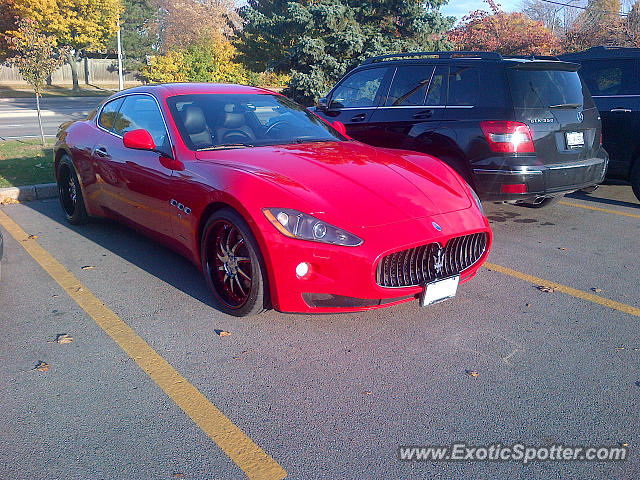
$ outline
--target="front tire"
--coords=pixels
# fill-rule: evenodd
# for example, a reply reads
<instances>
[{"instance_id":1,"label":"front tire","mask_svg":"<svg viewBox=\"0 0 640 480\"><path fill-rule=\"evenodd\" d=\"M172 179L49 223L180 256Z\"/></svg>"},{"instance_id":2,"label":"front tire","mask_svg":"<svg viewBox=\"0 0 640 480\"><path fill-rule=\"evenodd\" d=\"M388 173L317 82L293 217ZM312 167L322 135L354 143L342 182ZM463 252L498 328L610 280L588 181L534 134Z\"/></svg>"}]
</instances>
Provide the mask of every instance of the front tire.
<instances>
[{"instance_id":1,"label":"front tire","mask_svg":"<svg viewBox=\"0 0 640 480\"><path fill-rule=\"evenodd\" d=\"M206 222L201 239L201 249L202 267L206 281L213 294L215 305L218 309L227 314L240 317L258 314L265 310L267 303L264 262L257 243L247 223L238 213L231 209L225 208L214 213Z\"/></svg>"},{"instance_id":2,"label":"front tire","mask_svg":"<svg viewBox=\"0 0 640 480\"><path fill-rule=\"evenodd\" d=\"M83 197L75 167L69 156L65 154L60 158L58 169L57 180L59 201L68 222L75 225L84 224L88 222L89 218L87 214Z\"/></svg>"},{"instance_id":3,"label":"front tire","mask_svg":"<svg viewBox=\"0 0 640 480\"><path fill-rule=\"evenodd\" d=\"M630 180L632 185L633 191L638 200L640 201L640 158L635 163L634 167L633 167Z\"/></svg>"}]
</instances>

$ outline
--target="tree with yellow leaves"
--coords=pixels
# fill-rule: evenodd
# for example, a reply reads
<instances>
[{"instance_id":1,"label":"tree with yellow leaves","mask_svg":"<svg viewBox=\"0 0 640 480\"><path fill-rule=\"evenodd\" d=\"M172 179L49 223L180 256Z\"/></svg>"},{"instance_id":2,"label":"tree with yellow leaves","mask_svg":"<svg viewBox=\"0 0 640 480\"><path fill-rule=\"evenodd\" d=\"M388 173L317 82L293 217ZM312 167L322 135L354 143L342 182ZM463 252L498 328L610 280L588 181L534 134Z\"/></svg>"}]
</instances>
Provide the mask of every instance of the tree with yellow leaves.
<instances>
[{"instance_id":1,"label":"tree with yellow leaves","mask_svg":"<svg viewBox=\"0 0 640 480\"><path fill-rule=\"evenodd\" d=\"M58 46L68 46L67 62L71 65L73 85L74 90L79 89L78 78L78 63L85 52L92 50L99 50L105 47L106 43L116 32L118 19L122 7L120 0L15 0L16 10L24 17L29 18L36 22L39 30L55 37Z\"/></svg>"}]
</instances>

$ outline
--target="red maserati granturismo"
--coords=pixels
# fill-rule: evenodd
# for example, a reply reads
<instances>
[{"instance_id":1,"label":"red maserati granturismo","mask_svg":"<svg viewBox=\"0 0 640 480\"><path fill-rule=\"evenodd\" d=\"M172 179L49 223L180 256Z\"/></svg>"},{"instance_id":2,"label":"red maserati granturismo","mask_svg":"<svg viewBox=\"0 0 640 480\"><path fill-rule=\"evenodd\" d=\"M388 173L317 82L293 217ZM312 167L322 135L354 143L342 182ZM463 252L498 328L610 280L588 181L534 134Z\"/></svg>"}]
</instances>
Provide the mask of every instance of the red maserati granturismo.
<instances>
[{"instance_id":1,"label":"red maserati granturismo","mask_svg":"<svg viewBox=\"0 0 640 480\"><path fill-rule=\"evenodd\" d=\"M69 222L81 225L91 217L107 217L124 222L185 255L203 271L217 309L239 317L271 308L288 312L342 312L372 309L417 299L425 306L455 296L459 284L473 277L490 250L491 230L474 191L449 167L436 158L413 152L373 148L348 138L341 124L330 124L280 94L263 89L234 85L196 84L169 84L133 88L112 95L84 120L62 125L55 147L55 167L60 203Z\"/></svg>"}]
</instances>

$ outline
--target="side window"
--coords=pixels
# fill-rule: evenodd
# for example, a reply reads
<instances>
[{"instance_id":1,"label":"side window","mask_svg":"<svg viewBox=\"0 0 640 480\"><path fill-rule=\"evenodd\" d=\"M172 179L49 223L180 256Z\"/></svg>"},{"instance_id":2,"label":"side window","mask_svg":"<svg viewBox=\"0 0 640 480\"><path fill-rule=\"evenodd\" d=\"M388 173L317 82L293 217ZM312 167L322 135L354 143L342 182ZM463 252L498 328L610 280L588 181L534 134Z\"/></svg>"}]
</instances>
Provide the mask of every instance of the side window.
<instances>
[{"instance_id":1,"label":"side window","mask_svg":"<svg viewBox=\"0 0 640 480\"><path fill-rule=\"evenodd\" d=\"M160 112L157 103L152 97L144 95L132 95L126 97L122 106L115 124L115 132L122 136L129 131L137 129L145 129L150 133L157 147L164 145L167 140L167 132Z\"/></svg>"},{"instance_id":2,"label":"side window","mask_svg":"<svg viewBox=\"0 0 640 480\"><path fill-rule=\"evenodd\" d=\"M122 98L118 98L107 103L103 108L101 112L100 116L98 120L98 124L103 128L110 131L114 130L115 119L119 109L122 104Z\"/></svg>"},{"instance_id":3,"label":"side window","mask_svg":"<svg viewBox=\"0 0 640 480\"><path fill-rule=\"evenodd\" d=\"M396 71L385 105L388 106L410 106L423 105L427 94L427 89L434 72L434 67L427 65L411 65L407 66L399 66Z\"/></svg>"},{"instance_id":4,"label":"side window","mask_svg":"<svg viewBox=\"0 0 640 480\"><path fill-rule=\"evenodd\" d=\"M332 96L329 108L351 108L377 106L378 102L378 94L387 70L386 66L385 68L374 68L360 71L349 76L342 84L337 87Z\"/></svg>"},{"instance_id":5,"label":"side window","mask_svg":"<svg viewBox=\"0 0 640 480\"><path fill-rule=\"evenodd\" d=\"M426 97L425 105L430 106L442 106L446 104L447 80L447 75L448 71L447 67L438 66L435 70L430 83Z\"/></svg>"},{"instance_id":6,"label":"side window","mask_svg":"<svg viewBox=\"0 0 640 480\"><path fill-rule=\"evenodd\" d=\"M579 71L588 87L591 94L597 96L624 95L640 93L637 88L633 88L632 84L635 80L633 60L619 60L612 60L585 61Z\"/></svg>"},{"instance_id":7,"label":"side window","mask_svg":"<svg viewBox=\"0 0 640 480\"><path fill-rule=\"evenodd\" d=\"M464 106L475 105L478 99L479 85L478 71L476 67L461 66L459 67L450 67L449 84L448 105L457 106Z\"/></svg>"}]
</instances>

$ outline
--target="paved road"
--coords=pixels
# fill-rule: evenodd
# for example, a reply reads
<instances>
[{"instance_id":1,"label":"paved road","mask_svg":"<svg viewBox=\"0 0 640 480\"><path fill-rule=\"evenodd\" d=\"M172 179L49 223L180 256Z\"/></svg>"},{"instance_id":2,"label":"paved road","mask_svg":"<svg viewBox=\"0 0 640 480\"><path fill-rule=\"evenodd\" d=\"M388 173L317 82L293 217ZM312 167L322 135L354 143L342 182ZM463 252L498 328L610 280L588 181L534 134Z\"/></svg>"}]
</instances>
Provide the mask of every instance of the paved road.
<instances>
[{"instance_id":1,"label":"paved road","mask_svg":"<svg viewBox=\"0 0 640 480\"><path fill-rule=\"evenodd\" d=\"M485 268L460 290L457 298L423 310L413 303L361 314L310 316L267 313L255 318L235 319L216 312L198 271L181 257L130 230L111 222L95 221L83 227L69 227L53 199L1 208L44 248L250 438L284 468L291 479L339 479L600 478L631 479L640 477L640 309L638 250L640 234L640 207L627 186L605 186L590 196L576 195L552 209L538 210L502 205L486 205L496 239L489 262L577 289L588 295L540 292L532 282ZM242 471L61 288L5 230L5 254L0 285L0 385L0 478L243 479ZM496 443L630 445L630 459L622 463L475 463L401 462L395 457L398 445L449 444L457 440L476 445ZM64 346L51 341L60 333L71 333L75 341ZM30 371L39 360L51 364L49 372ZM618 302L606 306L589 300L588 294ZM216 335L216 329L230 331L228 338Z\"/></svg>"},{"instance_id":2,"label":"paved road","mask_svg":"<svg viewBox=\"0 0 640 480\"><path fill-rule=\"evenodd\" d=\"M7 139L31 137L40 136L35 99L25 98L16 99L0 99L0 137ZM94 107L100 103L103 97L50 97L41 99L41 105L44 133L48 136L54 136L58 130L58 126L65 121L79 119L87 115Z\"/></svg>"}]
</instances>

